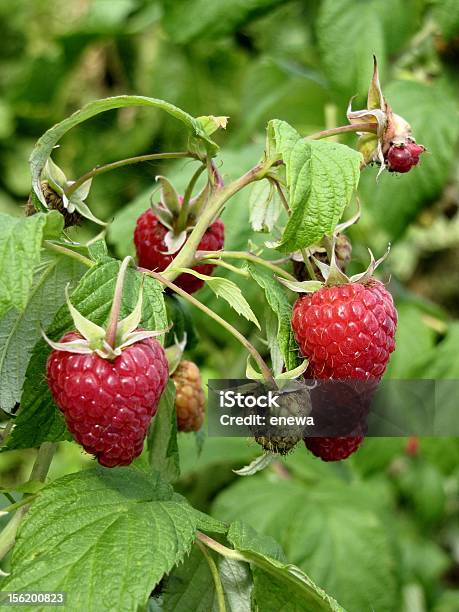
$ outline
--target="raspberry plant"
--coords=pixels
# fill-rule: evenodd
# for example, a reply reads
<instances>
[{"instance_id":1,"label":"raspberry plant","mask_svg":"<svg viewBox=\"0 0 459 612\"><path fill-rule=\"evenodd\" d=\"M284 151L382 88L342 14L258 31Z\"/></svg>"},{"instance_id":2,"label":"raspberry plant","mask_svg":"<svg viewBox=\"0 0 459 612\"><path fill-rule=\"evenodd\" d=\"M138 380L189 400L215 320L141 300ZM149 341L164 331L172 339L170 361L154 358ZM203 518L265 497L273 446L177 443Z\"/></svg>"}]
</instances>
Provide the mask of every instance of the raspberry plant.
<instances>
[{"instance_id":1,"label":"raspberry plant","mask_svg":"<svg viewBox=\"0 0 459 612\"><path fill-rule=\"evenodd\" d=\"M382 93L375 61L366 110L348 110L349 124L306 136L284 121L273 119L268 124L265 150L259 162L235 180L226 182L213 135L226 127L227 117L194 117L165 101L137 96L122 96L93 101L46 132L38 141L30 157L32 191L24 219L0 215L0 317L11 348L4 349L5 373L1 391L1 407L10 417L3 431L2 453L19 449L38 449L30 479L8 494L13 502L3 511L12 517L0 535L0 555L11 555L9 571L2 579L3 591L66 591L70 610L157 609L159 593L164 611L174 609L174 599L202 562L207 565L214 610L239 609L241 598L248 609L278 610L287 589L290 609L339 610L344 609L296 566L288 563L276 542L238 521L224 523L196 510L172 487L181 470L176 438L178 429L195 431L201 425L203 396L197 367L181 359L190 335L181 328L185 316L174 295L217 322L247 349L247 376L274 384L274 378L347 377L379 380L394 345L396 313L388 290L373 276L377 262L372 258L368 271L349 278L342 272L350 257L350 246L344 233L350 222L338 224L355 195L361 171L369 164L378 164L382 170L405 172L417 165L424 148L416 143L408 122L391 111ZM181 123L187 141L182 151L157 152L100 165L71 181L53 160L54 149L69 130L105 111L135 106L160 110ZM159 192L152 188L152 206L138 219L134 237L138 260L116 260L104 241L111 221L98 219L91 210L90 185L102 173L157 159L190 160L195 171L184 193L179 194L168 178L158 176ZM221 213L239 191L246 190L252 228L261 238L245 251L225 251ZM264 357L249 339L193 295L204 284L267 336L270 355ZM57 444L65 440L80 444L102 464L47 482L46 477ZM365 432L360 427L353 437L305 439L306 447L324 460L339 460L358 450ZM263 290L269 315L260 322L235 282L217 275L219 266L250 279ZM287 452L292 444L262 440L262 457L240 473L251 474L267 464L276 452ZM357 149L324 139L347 131L359 134ZM76 224L100 224L101 233L84 243ZM307 292L296 303L292 320L294 291Z\"/></svg>"}]
</instances>

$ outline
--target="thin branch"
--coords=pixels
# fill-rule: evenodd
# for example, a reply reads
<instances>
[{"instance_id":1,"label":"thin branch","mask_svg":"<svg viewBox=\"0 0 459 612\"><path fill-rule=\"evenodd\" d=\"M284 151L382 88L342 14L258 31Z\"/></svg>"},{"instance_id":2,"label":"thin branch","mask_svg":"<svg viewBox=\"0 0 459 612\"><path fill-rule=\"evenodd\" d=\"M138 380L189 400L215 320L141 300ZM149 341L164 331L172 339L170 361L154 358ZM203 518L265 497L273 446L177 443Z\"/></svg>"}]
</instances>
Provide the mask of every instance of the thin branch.
<instances>
[{"instance_id":1,"label":"thin branch","mask_svg":"<svg viewBox=\"0 0 459 612\"><path fill-rule=\"evenodd\" d=\"M209 259L238 259L250 261L268 269L277 275L292 281L296 281L295 277L283 269L275 265L272 261L266 260L253 254L248 252L228 251L197 251L194 265L201 261Z\"/></svg>"},{"instance_id":2,"label":"thin branch","mask_svg":"<svg viewBox=\"0 0 459 612\"><path fill-rule=\"evenodd\" d=\"M202 542L206 546L210 548L215 551L221 555L234 560L238 561L247 562L251 562L243 554L236 550L227 547L201 532L197 530L196 536L198 541Z\"/></svg>"},{"instance_id":3,"label":"thin branch","mask_svg":"<svg viewBox=\"0 0 459 612\"><path fill-rule=\"evenodd\" d=\"M196 543L205 558L207 562L214 582L217 598L219 612L226 612L225 598L222 584L219 572L214 560L203 543L198 540Z\"/></svg>"},{"instance_id":4,"label":"thin branch","mask_svg":"<svg viewBox=\"0 0 459 612\"><path fill-rule=\"evenodd\" d=\"M165 159L190 158L197 158L192 152L172 152L170 153L159 153L142 155L120 160L100 166L98 166L87 172L66 188L64 192L68 199L74 191L78 189L83 184L90 179L98 175L124 166L148 161Z\"/></svg>"},{"instance_id":5,"label":"thin branch","mask_svg":"<svg viewBox=\"0 0 459 612\"><path fill-rule=\"evenodd\" d=\"M361 123L357 124L351 124L337 127L320 131L312 134L305 137L306 139L315 140L321 139L340 134L350 132L360 132L377 133L377 126L373 125L369 123Z\"/></svg>"},{"instance_id":6,"label":"thin branch","mask_svg":"<svg viewBox=\"0 0 459 612\"><path fill-rule=\"evenodd\" d=\"M290 208L286 197L281 186L278 181L271 179L275 186L282 203L288 215L290 215Z\"/></svg>"},{"instance_id":7,"label":"thin branch","mask_svg":"<svg viewBox=\"0 0 459 612\"><path fill-rule=\"evenodd\" d=\"M43 246L47 249L58 253L74 259L89 268L93 267L95 264L93 261L83 255L65 247L48 240L43 241Z\"/></svg>"},{"instance_id":8,"label":"thin branch","mask_svg":"<svg viewBox=\"0 0 459 612\"><path fill-rule=\"evenodd\" d=\"M302 249L301 251L306 269L311 280L317 280L317 276L316 275L313 267L311 263L308 255L306 251L306 249Z\"/></svg>"},{"instance_id":9,"label":"thin branch","mask_svg":"<svg viewBox=\"0 0 459 612\"><path fill-rule=\"evenodd\" d=\"M153 277L161 283L168 287L207 315L218 323L233 335L253 357L259 367L266 382L276 385L271 371L255 347L235 328L228 322L192 296L159 273L139 267L138 269L142 272Z\"/></svg>"},{"instance_id":10,"label":"thin branch","mask_svg":"<svg viewBox=\"0 0 459 612\"><path fill-rule=\"evenodd\" d=\"M206 263L222 267L245 278L249 278L250 274L245 270L221 260L222 259L205 258Z\"/></svg>"}]
</instances>

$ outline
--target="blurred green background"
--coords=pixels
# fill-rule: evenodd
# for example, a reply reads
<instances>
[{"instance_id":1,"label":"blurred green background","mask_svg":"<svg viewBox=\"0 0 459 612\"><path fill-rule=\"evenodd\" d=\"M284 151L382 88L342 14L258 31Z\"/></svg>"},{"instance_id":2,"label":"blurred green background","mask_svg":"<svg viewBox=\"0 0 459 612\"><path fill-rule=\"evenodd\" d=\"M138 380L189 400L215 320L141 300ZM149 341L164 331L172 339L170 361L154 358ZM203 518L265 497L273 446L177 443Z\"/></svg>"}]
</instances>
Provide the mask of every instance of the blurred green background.
<instances>
[{"instance_id":1,"label":"blurred green background","mask_svg":"<svg viewBox=\"0 0 459 612\"><path fill-rule=\"evenodd\" d=\"M52 125L94 98L129 93L164 98L194 115L230 115L227 131L217 135L222 148L217 162L225 179L247 170L262 154L267 119L285 118L304 134L346 123L345 112L350 96L357 95L354 106L362 109L371 73L373 52L378 56L383 90L392 107L412 124L415 137L429 150L409 176L384 173L376 184L377 167L364 171L359 192L363 212L360 223L351 230L356 270L367 261L367 246L380 256L390 240L393 251L382 272L396 298L400 319L396 348L386 375L395 378L459 378L459 170L457 150L459 131L459 2L455 0L332 0L290 1L268 0L18 0L0 3L0 211L20 216L30 191L30 178L27 160L36 139ZM237 478L230 469L242 466L260 451L245 440L208 439L198 458L193 438L182 436L182 477L177 487L197 506L223 518L241 518L278 539L291 562L296 563L350 611L458 612L459 608L459 440L454 439L390 440L367 440L361 450L343 465L326 465L299 449L285 461L250 479ZM105 113L66 135L54 157L70 177L75 178L96 165L143 153L180 150L186 141L179 124L159 113L131 108ZM169 174L181 188L193 170L192 162L169 164L149 163L102 175L95 180L88 203L98 217L115 219L107 237L113 252L120 256L132 251L132 232L137 216L147 207L156 174ZM222 330L196 312L192 313L200 338L191 354L203 369L204 376L240 376L245 370L245 353ZM251 232L248 221L247 193L240 193L225 213L227 249L245 249ZM15 451L0 456L0 472L4 486L25 480L34 451ZM91 461L75 446L62 442L50 478L75 470ZM225 317L236 318L204 288L197 296ZM244 293L262 320L263 310L256 286L245 284ZM238 319L236 326L262 348L252 326ZM90 223L75 234L81 240L98 232ZM340 140L352 146L356 139L351 135Z\"/></svg>"}]
</instances>

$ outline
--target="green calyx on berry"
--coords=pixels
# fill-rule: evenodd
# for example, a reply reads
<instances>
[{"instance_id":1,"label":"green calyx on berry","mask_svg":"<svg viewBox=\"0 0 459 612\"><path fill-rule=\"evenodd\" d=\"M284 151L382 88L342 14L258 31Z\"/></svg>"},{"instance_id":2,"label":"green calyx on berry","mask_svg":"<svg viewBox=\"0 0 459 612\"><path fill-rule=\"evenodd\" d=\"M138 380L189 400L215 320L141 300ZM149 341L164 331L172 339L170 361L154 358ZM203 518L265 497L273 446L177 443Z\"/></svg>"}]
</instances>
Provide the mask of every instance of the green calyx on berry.
<instances>
[{"instance_id":1,"label":"green calyx on berry","mask_svg":"<svg viewBox=\"0 0 459 612\"><path fill-rule=\"evenodd\" d=\"M390 244L384 255L376 261L371 250L369 248L370 258L370 264L364 272L349 277L341 270L336 260L335 237L332 244L330 264L327 264L314 257L312 257L315 264L324 278L324 282L316 280L297 282L290 281L280 277L276 277L280 282L293 291L299 293L313 293L326 286L333 286L354 283L358 283L364 285L368 284L373 277L373 275L378 266L382 264L388 256L390 251Z\"/></svg>"},{"instance_id":2,"label":"green calyx on berry","mask_svg":"<svg viewBox=\"0 0 459 612\"><path fill-rule=\"evenodd\" d=\"M75 328L83 338L63 343L50 340L42 330L42 334L47 343L55 350L83 354L90 354L94 352L104 359L112 360L121 354L123 349L144 339L151 338L164 334L167 330L153 331L137 330L141 319L143 296L143 284L141 285L137 302L133 311L126 317L119 322L120 305L126 270L132 259L129 255L121 264L116 283L114 297L108 323L106 328L101 327L83 316L73 305L70 300L67 286L65 290L66 300Z\"/></svg>"},{"instance_id":3,"label":"green calyx on berry","mask_svg":"<svg viewBox=\"0 0 459 612\"><path fill-rule=\"evenodd\" d=\"M83 217L90 220L99 225L106 226L107 224L94 216L85 202L89 194L91 186L92 179L87 180L73 191L69 197L66 194L67 188L74 184L74 181L68 180L63 170L49 157L42 172L42 192L40 195L40 202L47 208L51 208L47 195L44 189L44 184L48 185L55 194L61 199L62 213L65 215L73 215L77 213Z\"/></svg>"},{"instance_id":4,"label":"green calyx on berry","mask_svg":"<svg viewBox=\"0 0 459 612\"><path fill-rule=\"evenodd\" d=\"M380 84L376 57L374 55L374 65L373 76L369 88L366 109L356 111L352 111L352 98L349 104L347 112L348 121L352 124L359 124L365 121L376 129L376 133L358 132L359 136L358 147L364 158L366 164L374 162L380 164L380 169L378 176L386 167L393 171L397 171L392 168L388 153L394 147L417 146L421 152L426 149L421 145L417 145L412 133L410 124L402 117L394 113L383 95ZM418 154L416 161L412 161L410 168L417 164Z\"/></svg>"},{"instance_id":5,"label":"green calyx on berry","mask_svg":"<svg viewBox=\"0 0 459 612\"><path fill-rule=\"evenodd\" d=\"M167 248L166 254L172 255L179 251L185 242L188 234L193 229L197 219L208 200L211 189L209 180L202 190L193 198L191 197L196 181L205 168L204 164L198 168L192 178L187 188L183 197L179 195L177 191L170 181L165 177L160 175L156 177L156 181L160 183L160 202L155 202L151 201L151 207L155 215L168 230L164 238L164 242Z\"/></svg>"}]
</instances>

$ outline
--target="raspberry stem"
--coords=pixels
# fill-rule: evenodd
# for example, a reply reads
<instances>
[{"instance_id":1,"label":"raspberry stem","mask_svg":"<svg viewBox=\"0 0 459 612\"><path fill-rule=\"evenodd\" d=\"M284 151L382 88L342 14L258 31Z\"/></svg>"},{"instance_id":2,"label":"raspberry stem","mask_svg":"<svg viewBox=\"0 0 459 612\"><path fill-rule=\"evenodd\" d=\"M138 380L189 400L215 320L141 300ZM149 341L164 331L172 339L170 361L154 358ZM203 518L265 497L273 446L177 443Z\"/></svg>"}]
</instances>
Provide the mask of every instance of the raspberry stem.
<instances>
[{"instance_id":1,"label":"raspberry stem","mask_svg":"<svg viewBox=\"0 0 459 612\"><path fill-rule=\"evenodd\" d=\"M124 166L148 161L164 159L173 159L189 157L192 158L197 158L193 153L186 151L188 152L181 152L159 153L142 155L124 159L109 163L101 166L97 166L81 176L64 190L65 195L69 198L81 185L90 179L98 175Z\"/></svg>"},{"instance_id":2,"label":"raspberry stem","mask_svg":"<svg viewBox=\"0 0 459 612\"><path fill-rule=\"evenodd\" d=\"M312 134L305 137L307 139L316 140L344 133L351 132L362 132L377 133L377 126L369 123L361 123L357 124L351 124L328 129L317 132Z\"/></svg>"},{"instance_id":3,"label":"raspberry stem","mask_svg":"<svg viewBox=\"0 0 459 612\"><path fill-rule=\"evenodd\" d=\"M259 367L265 381L276 387L271 370L267 365L258 351L240 332L224 319L214 312L191 295L179 287L162 275L156 272L139 267L138 269L143 273L151 276L172 290L213 319L233 335L253 357Z\"/></svg>"},{"instance_id":4,"label":"raspberry stem","mask_svg":"<svg viewBox=\"0 0 459 612\"><path fill-rule=\"evenodd\" d=\"M115 348L118 322L121 306L121 301L125 275L128 265L132 260L132 256L127 256L121 264L117 278L112 306L107 327L105 340L113 348Z\"/></svg>"},{"instance_id":5,"label":"raspberry stem","mask_svg":"<svg viewBox=\"0 0 459 612\"><path fill-rule=\"evenodd\" d=\"M294 282L296 279L289 273L283 269L277 266L272 262L264 259L248 252L230 251L197 251L193 266L201 261L211 259L209 260L228 259L239 259L253 262L270 270L278 276L280 276ZM214 262L221 266L222 262Z\"/></svg>"},{"instance_id":6,"label":"raspberry stem","mask_svg":"<svg viewBox=\"0 0 459 612\"><path fill-rule=\"evenodd\" d=\"M216 592L219 612L226 612L225 598L222 584L219 572L214 560L207 550L206 546L198 540L196 543L201 551L207 562L213 579Z\"/></svg>"},{"instance_id":7,"label":"raspberry stem","mask_svg":"<svg viewBox=\"0 0 459 612\"><path fill-rule=\"evenodd\" d=\"M49 250L59 253L72 258L89 268L93 267L96 264L88 258L83 255L65 247L48 240L43 241L43 246Z\"/></svg>"}]
</instances>

